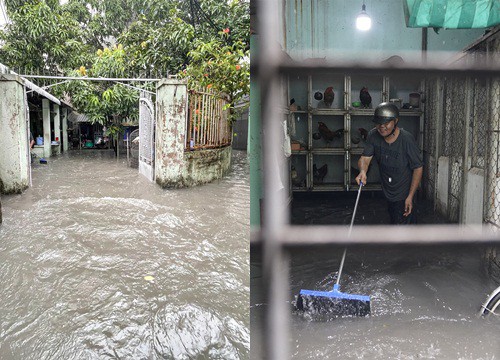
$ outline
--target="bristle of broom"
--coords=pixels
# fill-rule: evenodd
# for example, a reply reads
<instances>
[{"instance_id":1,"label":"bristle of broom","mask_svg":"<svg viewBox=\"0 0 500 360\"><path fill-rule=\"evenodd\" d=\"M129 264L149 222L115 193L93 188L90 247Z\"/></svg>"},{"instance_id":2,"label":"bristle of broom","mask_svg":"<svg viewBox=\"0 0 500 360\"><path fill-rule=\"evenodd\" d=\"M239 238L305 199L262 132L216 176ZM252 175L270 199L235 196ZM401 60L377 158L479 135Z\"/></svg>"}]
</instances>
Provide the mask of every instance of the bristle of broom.
<instances>
[{"instance_id":1,"label":"bristle of broom","mask_svg":"<svg viewBox=\"0 0 500 360\"><path fill-rule=\"evenodd\" d=\"M307 312L312 314L342 316L366 316L370 314L370 300L368 296L356 296L358 295L347 296L343 293L335 292L322 292L302 290L297 299L296 308L301 311Z\"/></svg>"}]
</instances>

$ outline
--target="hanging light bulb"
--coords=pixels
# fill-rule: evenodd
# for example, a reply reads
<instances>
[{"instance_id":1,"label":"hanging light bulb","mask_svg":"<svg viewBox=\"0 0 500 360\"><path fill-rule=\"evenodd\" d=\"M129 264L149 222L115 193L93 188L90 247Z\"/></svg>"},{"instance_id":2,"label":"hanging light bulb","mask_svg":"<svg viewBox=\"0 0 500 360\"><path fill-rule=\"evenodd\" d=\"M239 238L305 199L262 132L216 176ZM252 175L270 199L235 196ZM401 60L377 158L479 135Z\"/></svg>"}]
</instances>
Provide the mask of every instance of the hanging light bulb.
<instances>
[{"instance_id":1,"label":"hanging light bulb","mask_svg":"<svg viewBox=\"0 0 500 360\"><path fill-rule=\"evenodd\" d=\"M364 31L370 30L371 26L371 19L366 12L366 6L363 1L362 9L361 13L358 16L356 20L356 25L357 29Z\"/></svg>"}]
</instances>

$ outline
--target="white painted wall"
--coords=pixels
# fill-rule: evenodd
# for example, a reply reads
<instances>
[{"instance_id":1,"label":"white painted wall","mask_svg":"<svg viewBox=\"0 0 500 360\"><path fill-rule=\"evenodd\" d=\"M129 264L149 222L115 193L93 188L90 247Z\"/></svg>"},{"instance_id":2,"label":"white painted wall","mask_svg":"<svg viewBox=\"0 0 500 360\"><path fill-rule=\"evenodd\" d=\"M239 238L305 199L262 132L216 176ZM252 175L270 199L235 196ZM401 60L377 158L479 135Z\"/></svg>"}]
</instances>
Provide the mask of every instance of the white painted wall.
<instances>
[{"instance_id":1,"label":"white painted wall","mask_svg":"<svg viewBox=\"0 0 500 360\"><path fill-rule=\"evenodd\" d=\"M422 28L407 28L402 0L365 0L366 10L372 20L372 28L367 31L357 30L355 24L356 18L361 10L362 1L357 2L341 0L283 0L286 18L282 26L286 27L282 35L283 47L294 59L301 60L312 58L322 58L352 62L367 61L377 62L393 55L398 55L408 62L419 61L421 57L421 50ZM484 29L454 29L448 30L440 29L437 34L431 27L428 32L428 61L442 61L449 58L484 34Z\"/></svg>"},{"instance_id":2,"label":"white painted wall","mask_svg":"<svg viewBox=\"0 0 500 360\"><path fill-rule=\"evenodd\" d=\"M42 104L43 126L43 135L44 145L43 143L45 157L50 157L52 152L51 151L51 133L50 110L50 101L47 99L42 99Z\"/></svg>"},{"instance_id":3,"label":"white painted wall","mask_svg":"<svg viewBox=\"0 0 500 360\"><path fill-rule=\"evenodd\" d=\"M441 156L438 160L437 188L437 210L441 213L446 215L448 211L448 198L449 176L449 157Z\"/></svg>"},{"instance_id":4,"label":"white painted wall","mask_svg":"<svg viewBox=\"0 0 500 360\"><path fill-rule=\"evenodd\" d=\"M68 149L68 135L67 131L68 125L67 127L68 113L68 108L64 107L61 111L62 121L62 136L63 146L63 150L65 153Z\"/></svg>"},{"instance_id":5,"label":"white painted wall","mask_svg":"<svg viewBox=\"0 0 500 360\"><path fill-rule=\"evenodd\" d=\"M472 168L467 174L467 178L465 198L463 203L465 204L464 215L464 224L481 224L483 221L483 205L484 183L484 169Z\"/></svg>"},{"instance_id":6,"label":"white painted wall","mask_svg":"<svg viewBox=\"0 0 500 360\"><path fill-rule=\"evenodd\" d=\"M3 185L3 191L6 193L18 193L25 189L29 186L29 139L27 125L26 111L24 97L24 87L22 81L18 76L3 74L0 77L0 179Z\"/></svg>"},{"instance_id":7,"label":"white painted wall","mask_svg":"<svg viewBox=\"0 0 500 360\"><path fill-rule=\"evenodd\" d=\"M60 110L60 106L56 104L53 104L54 120L54 140L60 143L56 146L52 146L52 153L55 155L59 155L61 152L61 131Z\"/></svg>"}]
</instances>

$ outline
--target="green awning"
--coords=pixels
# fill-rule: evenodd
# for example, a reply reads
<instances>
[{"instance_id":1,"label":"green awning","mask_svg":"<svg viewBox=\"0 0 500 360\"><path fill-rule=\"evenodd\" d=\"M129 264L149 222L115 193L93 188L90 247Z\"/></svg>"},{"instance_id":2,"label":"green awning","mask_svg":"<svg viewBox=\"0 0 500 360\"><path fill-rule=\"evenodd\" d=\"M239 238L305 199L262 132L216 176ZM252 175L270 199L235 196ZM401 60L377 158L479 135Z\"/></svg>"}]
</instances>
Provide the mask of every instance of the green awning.
<instances>
[{"instance_id":1,"label":"green awning","mask_svg":"<svg viewBox=\"0 0 500 360\"><path fill-rule=\"evenodd\" d=\"M429 27L453 29L487 28L500 24L500 0L403 0L407 27L415 28L422 27Z\"/></svg>"}]
</instances>

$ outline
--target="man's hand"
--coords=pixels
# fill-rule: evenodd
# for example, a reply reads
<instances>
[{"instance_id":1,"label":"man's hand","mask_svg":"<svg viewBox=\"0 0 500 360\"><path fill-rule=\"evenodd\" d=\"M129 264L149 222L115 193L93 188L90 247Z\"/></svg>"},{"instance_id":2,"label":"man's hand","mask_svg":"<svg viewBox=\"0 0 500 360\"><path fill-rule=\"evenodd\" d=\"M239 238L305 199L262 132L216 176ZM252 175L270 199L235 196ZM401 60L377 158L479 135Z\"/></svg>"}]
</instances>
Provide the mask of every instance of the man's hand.
<instances>
[{"instance_id":1,"label":"man's hand","mask_svg":"<svg viewBox=\"0 0 500 360\"><path fill-rule=\"evenodd\" d=\"M366 172L364 171L360 171L360 172L356 178L355 179L358 185L359 185L361 181L363 184L363 186L366 185L366 179L367 181Z\"/></svg>"},{"instance_id":2,"label":"man's hand","mask_svg":"<svg viewBox=\"0 0 500 360\"><path fill-rule=\"evenodd\" d=\"M406 217L411 214L413 206L413 198L409 196L405 200L405 211L402 215Z\"/></svg>"}]
</instances>

